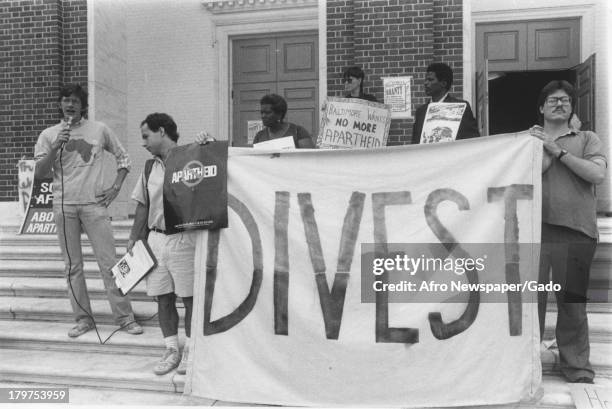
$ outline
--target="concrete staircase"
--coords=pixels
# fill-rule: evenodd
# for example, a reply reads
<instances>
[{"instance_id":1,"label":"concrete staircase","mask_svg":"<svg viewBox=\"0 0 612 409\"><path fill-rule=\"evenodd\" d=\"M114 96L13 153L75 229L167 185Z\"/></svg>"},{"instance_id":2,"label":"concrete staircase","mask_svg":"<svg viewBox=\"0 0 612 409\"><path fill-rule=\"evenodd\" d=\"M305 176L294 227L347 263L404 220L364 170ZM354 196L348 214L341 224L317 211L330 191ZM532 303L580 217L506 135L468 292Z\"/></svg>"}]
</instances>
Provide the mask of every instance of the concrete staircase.
<instances>
[{"instance_id":1,"label":"concrete staircase","mask_svg":"<svg viewBox=\"0 0 612 409\"><path fill-rule=\"evenodd\" d=\"M63 264L56 236L16 236L17 222L3 222L0 228L0 387L29 384L70 386L71 403L151 404L223 406L229 403L182 396L185 378L173 372L164 376L157 376L152 373L152 368L164 349L161 333L157 324L156 305L145 293L143 282L132 293L132 304L137 317L146 330L144 335L135 336L119 331L102 346L94 330L74 340L65 335L74 323L63 277ZM598 301L589 305L591 345L591 360L597 374L596 384L612 388L612 307L610 294L612 271L612 242L610 233L599 246L592 272L591 296ZM497 407L501 408L520 407L528 408L539 407L574 408L568 385L558 373L558 357L554 349L542 351L543 371L543 389L536 401ZM116 329L88 240L83 236L85 267L92 304L101 339L105 339ZM113 222L118 254L122 254L125 248L131 221ZM553 338L556 310L552 301L547 316L547 338ZM612 223L603 226L606 232L612 233Z\"/></svg>"}]
</instances>

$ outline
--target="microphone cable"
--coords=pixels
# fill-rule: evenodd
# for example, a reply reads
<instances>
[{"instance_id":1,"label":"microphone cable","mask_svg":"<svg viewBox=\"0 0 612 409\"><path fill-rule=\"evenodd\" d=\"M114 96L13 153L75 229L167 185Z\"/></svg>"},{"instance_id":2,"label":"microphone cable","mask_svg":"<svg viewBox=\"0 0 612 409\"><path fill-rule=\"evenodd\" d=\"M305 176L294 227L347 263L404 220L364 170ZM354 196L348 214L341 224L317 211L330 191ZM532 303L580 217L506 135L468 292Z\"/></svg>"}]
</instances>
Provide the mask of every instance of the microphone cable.
<instances>
[{"instance_id":1,"label":"microphone cable","mask_svg":"<svg viewBox=\"0 0 612 409\"><path fill-rule=\"evenodd\" d=\"M66 253L68 260L68 281L70 290L73 298L81 310L86 313L91 320L100 344L103 345L117 332L127 326L136 321L128 321L115 330L103 341L96 324L94 317L80 304L75 295L71 280L71 273L72 263L67 241L66 226L66 218L64 208L64 176L62 159L65 143L63 143L60 148L59 162L60 168L61 206L63 230L63 236ZM141 322L148 321L156 317L158 313L155 314L141 321ZM83 281L85 279L84 265L83 267ZM72 122L70 119L69 124ZM78 234L80 235L80 230Z\"/></svg>"}]
</instances>

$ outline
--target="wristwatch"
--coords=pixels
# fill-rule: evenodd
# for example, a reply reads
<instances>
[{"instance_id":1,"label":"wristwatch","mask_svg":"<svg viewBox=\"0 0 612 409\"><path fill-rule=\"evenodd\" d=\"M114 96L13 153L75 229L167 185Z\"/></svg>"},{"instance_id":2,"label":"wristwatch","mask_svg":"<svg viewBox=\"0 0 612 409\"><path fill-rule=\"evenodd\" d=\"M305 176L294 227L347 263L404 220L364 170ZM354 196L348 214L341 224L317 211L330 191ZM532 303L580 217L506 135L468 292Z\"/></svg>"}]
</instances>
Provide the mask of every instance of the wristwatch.
<instances>
[{"instance_id":1,"label":"wristwatch","mask_svg":"<svg viewBox=\"0 0 612 409\"><path fill-rule=\"evenodd\" d=\"M557 157L558 160L562 160L560 159L567 154L568 154L568 151L564 149L563 148Z\"/></svg>"}]
</instances>

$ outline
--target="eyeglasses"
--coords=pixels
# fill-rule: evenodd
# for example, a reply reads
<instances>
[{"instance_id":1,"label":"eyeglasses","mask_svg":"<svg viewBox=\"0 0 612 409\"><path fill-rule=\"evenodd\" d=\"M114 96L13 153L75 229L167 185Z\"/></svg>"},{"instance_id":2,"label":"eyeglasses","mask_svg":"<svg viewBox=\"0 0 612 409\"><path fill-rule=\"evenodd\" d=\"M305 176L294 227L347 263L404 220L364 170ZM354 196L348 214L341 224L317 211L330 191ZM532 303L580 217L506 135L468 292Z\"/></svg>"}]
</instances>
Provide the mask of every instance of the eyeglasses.
<instances>
[{"instance_id":1,"label":"eyeglasses","mask_svg":"<svg viewBox=\"0 0 612 409\"><path fill-rule=\"evenodd\" d=\"M547 105L551 106L555 106L560 102L564 105L570 105L571 101L570 97L564 96L566 97L548 97L546 100Z\"/></svg>"},{"instance_id":2,"label":"eyeglasses","mask_svg":"<svg viewBox=\"0 0 612 409\"><path fill-rule=\"evenodd\" d=\"M61 99L61 103L68 104L72 104L74 105L82 103L80 102L82 101L78 98L72 97L62 97Z\"/></svg>"},{"instance_id":3,"label":"eyeglasses","mask_svg":"<svg viewBox=\"0 0 612 409\"><path fill-rule=\"evenodd\" d=\"M345 83L351 83L353 82L353 78L349 78L351 77L347 78L343 78L342 82Z\"/></svg>"}]
</instances>

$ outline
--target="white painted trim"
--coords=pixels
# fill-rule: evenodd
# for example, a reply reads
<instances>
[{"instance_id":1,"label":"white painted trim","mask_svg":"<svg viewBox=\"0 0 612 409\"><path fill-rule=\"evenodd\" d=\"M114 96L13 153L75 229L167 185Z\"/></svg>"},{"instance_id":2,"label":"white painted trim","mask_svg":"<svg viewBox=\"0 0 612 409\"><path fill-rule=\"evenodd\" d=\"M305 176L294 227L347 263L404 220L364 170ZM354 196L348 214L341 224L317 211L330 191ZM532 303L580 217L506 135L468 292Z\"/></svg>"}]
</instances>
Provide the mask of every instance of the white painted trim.
<instances>
[{"instance_id":1,"label":"white painted trim","mask_svg":"<svg viewBox=\"0 0 612 409\"><path fill-rule=\"evenodd\" d=\"M466 47L467 37L465 37L466 26L470 33L475 33L477 23L482 23L509 21L546 20L564 18L581 17L581 22L580 26L581 48L580 62L595 52L596 3L571 6L539 7L509 10L499 10L476 12L471 12L471 4L471 0L464 0L464 49L463 53L464 65L464 91L471 88L471 96L476 95L473 70L476 65L476 38L470 35L469 47ZM464 63L469 59L469 66ZM470 11L468 16L467 7Z\"/></svg>"},{"instance_id":2,"label":"white painted trim","mask_svg":"<svg viewBox=\"0 0 612 409\"><path fill-rule=\"evenodd\" d=\"M217 126L215 135L218 135L219 139L226 139L231 140L231 134L232 130L230 125L233 112L230 98L231 86L231 38L236 36L252 34L262 34L282 32L305 31L309 30L314 31L319 30L318 14L320 10L314 5L310 7L290 8L281 12L277 10L268 10L254 11L216 15L212 15L213 29L213 46L216 50L215 54L217 70L216 75L215 97L218 102L217 107Z\"/></svg>"},{"instance_id":3,"label":"white painted trim","mask_svg":"<svg viewBox=\"0 0 612 409\"><path fill-rule=\"evenodd\" d=\"M95 120L95 60L95 23L94 0L87 0L87 59L88 69L87 80L88 102L88 120Z\"/></svg>"},{"instance_id":4,"label":"white painted trim","mask_svg":"<svg viewBox=\"0 0 612 409\"><path fill-rule=\"evenodd\" d=\"M319 27L319 103L319 107L322 107L327 97L327 30L327 26L326 1L324 0L319 1L318 9Z\"/></svg>"},{"instance_id":5,"label":"white painted trim","mask_svg":"<svg viewBox=\"0 0 612 409\"><path fill-rule=\"evenodd\" d=\"M463 0L463 58L463 93L462 98L470 103L474 112L477 112L477 108L474 105L472 97L475 97L475 85L473 69L475 66L475 60L472 59L473 51L475 47L475 38L473 38L473 33L471 21L472 20L471 3L472 0Z\"/></svg>"}]
</instances>

